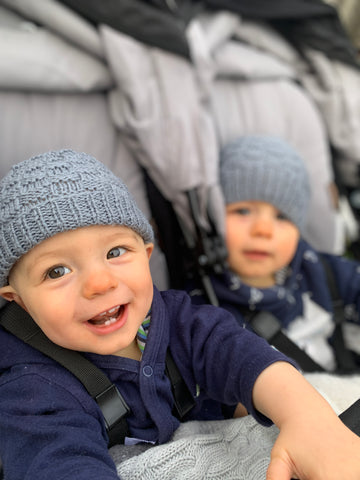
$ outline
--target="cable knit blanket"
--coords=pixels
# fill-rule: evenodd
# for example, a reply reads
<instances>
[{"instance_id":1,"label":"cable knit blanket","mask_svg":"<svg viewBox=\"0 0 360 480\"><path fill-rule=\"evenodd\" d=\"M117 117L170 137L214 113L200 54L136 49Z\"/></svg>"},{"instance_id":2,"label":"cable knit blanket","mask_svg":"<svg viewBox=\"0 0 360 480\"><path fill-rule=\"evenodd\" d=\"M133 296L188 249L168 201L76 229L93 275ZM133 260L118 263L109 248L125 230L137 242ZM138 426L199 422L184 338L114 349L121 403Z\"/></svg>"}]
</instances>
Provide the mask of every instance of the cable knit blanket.
<instances>
[{"instance_id":1,"label":"cable knit blanket","mask_svg":"<svg viewBox=\"0 0 360 480\"><path fill-rule=\"evenodd\" d=\"M264 480L270 457L271 449L279 431L275 425L269 428L259 425L251 416L239 419L207 422L188 422L181 425L174 435L171 441L163 445L152 447L146 445L124 446L115 446L109 450L116 465L119 477L123 480L185 480L190 479L205 480ZM338 414L345 410L360 397L360 375L345 377L340 377L333 375L320 373L304 375L329 402Z\"/></svg>"}]
</instances>

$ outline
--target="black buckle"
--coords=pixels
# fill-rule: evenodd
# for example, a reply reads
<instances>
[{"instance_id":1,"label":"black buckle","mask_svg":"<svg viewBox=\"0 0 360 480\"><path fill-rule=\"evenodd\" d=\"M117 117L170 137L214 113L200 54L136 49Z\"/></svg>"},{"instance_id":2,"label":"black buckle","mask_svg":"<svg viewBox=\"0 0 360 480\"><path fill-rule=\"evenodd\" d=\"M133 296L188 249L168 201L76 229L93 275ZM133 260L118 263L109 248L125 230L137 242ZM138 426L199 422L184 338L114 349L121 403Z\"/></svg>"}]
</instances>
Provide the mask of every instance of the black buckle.
<instances>
[{"instance_id":1,"label":"black buckle","mask_svg":"<svg viewBox=\"0 0 360 480\"><path fill-rule=\"evenodd\" d=\"M116 386L112 384L104 391L95 397L95 399L99 406L103 414L106 425L107 430L111 430L116 424L129 414L130 409L122 396Z\"/></svg>"},{"instance_id":2,"label":"black buckle","mask_svg":"<svg viewBox=\"0 0 360 480\"><path fill-rule=\"evenodd\" d=\"M274 315L269 312L265 311L260 311L251 319L250 324L255 333L267 340L270 344L271 341L281 329L281 325L278 319Z\"/></svg>"}]
</instances>

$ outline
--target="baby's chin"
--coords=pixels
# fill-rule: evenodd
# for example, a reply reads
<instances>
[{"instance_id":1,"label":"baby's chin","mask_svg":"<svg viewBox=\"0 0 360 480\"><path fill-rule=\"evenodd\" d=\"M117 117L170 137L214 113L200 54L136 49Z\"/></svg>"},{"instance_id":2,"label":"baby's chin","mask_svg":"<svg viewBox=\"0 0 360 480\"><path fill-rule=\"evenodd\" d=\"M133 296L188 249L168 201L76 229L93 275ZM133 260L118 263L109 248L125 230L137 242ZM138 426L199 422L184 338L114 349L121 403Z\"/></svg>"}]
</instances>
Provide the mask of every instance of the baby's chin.
<instances>
[{"instance_id":1,"label":"baby's chin","mask_svg":"<svg viewBox=\"0 0 360 480\"><path fill-rule=\"evenodd\" d=\"M276 284L275 279L275 275L273 274L266 275L262 276L248 275L241 275L237 274L242 282L246 285L256 288L263 289L272 287Z\"/></svg>"}]
</instances>

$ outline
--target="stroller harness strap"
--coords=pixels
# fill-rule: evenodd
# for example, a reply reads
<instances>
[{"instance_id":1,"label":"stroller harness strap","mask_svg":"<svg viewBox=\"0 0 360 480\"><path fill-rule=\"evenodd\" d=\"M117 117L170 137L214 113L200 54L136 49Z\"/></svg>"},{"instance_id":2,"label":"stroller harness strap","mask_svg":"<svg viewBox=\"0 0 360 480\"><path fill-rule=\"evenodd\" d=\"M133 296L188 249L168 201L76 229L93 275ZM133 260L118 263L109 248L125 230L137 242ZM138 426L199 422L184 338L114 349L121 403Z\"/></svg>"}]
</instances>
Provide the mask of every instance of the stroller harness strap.
<instances>
[{"instance_id":1,"label":"stroller harness strap","mask_svg":"<svg viewBox=\"0 0 360 480\"><path fill-rule=\"evenodd\" d=\"M330 264L327 260L325 256L321 255L319 256L326 274L329 289L331 294L335 327L332 339L332 345L334 349L339 373L349 373L358 371L358 367L354 359L352 352L346 347L343 333L344 311L344 303L340 295L340 294L334 272Z\"/></svg>"},{"instance_id":2,"label":"stroller harness strap","mask_svg":"<svg viewBox=\"0 0 360 480\"><path fill-rule=\"evenodd\" d=\"M11 302L0 310L0 323L3 328L34 348L56 361L72 373L82 384L101 409L109 438L109 447L115 444L124 443L125 437L129 434L126 418L131 411L118 389L110 380L107 375L79 352L73 351L62 347L52 342L42 331L27 312L15 302ZM166 373L169 378L174 398L174 413L180 420L196 404L168 349L166 359Z\"/></svg>"},{"instance_id":3,"label":"stroller harness strap","mask_svg":"<svg viewBox=\"0 0 360 480\"><path fill-rule=\"evenodd\" d=\"M282 326L279 320L271 313L267 311L259 311L252 314L244 315L247 321L255 333L266 340L277 349L286 355L294 359L303 371L310 372L318 372L325 370L304 351L293 342L282 330Z\"/></svg>"},{"instance_id":4,"label":"stroller harness strap","mask_svg":"<svg viewBox=\"0 0 360 480\"><path fill-rule=\"evenodd\" d=\"M271 313L266 311L260 311L252 313L247 309L243 311L244 317L256 334L266 339L272 345L283 353L295 360L303 371L308 372L323 372L326 371L303 350L296 345L282 330L281 322ZM358 371L358 367L354 359L352 352L346 347L343 334L344 310L344 304L339 292L334 273L330 264L324 255L320 255L319 257L325 271L332 303L335 327L331 341L334 351L337 364L336 374L348 374Z\"/></svg>"}]
</instances>

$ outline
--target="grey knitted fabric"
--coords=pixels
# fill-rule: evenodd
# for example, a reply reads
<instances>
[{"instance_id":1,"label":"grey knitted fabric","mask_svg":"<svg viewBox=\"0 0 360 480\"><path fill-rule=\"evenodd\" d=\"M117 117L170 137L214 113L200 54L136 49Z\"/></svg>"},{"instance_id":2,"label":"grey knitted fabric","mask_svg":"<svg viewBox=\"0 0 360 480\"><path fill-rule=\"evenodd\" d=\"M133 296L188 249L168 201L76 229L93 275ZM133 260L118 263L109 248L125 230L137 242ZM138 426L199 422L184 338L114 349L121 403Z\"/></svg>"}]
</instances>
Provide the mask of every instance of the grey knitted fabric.
<instances>
[{"instance_id":1,"label":"grey knitted fabric","mask_svg":"<svg viewBox=\"0 0 360 480\"><path fill-rule=\"evenodd\" d=\"M123 480L225 480L264 480L270 460L270 452L279 432L276 426L267 428L260 425L252 417L248 416L240 419L202 422L188 422L180 425L174 436L173 440L163 445L152 447L144 452L140 450L138 455L125 460L124 450L129 449L136 455L136 447L116 446L109 450L116 465L119 477Z\"/></svg>"},{"instance_id":2,"label":"grey knitted fabric","mask_svg":"<svg viewBox=\"0 0 360 480\"><path fill-rule=\"evenodd\" d=\"M123 225L132 229L142 237L145 243L153 241L153 231L147 219L137 206L124 183L101 163L89 155L66 149L67 150L51 151L31 158L13 166L9 173L0 182L0 286L5 286L11 268L19 258L40 242L58 233L86 226L97 225Z\"/></svg>"},{"instance_id":3,"label":"grey knitted fabric","mask_svg":"<svg viewBox=\"0 0 360 480\"><path fill-rule=\"evenodd\" d=\"M192 421L181 424L170 442L156 447L148 444L140 444L132 446L117 445L108 450L116 465L119 477L123 480L230 480L265 480L270 457L270 453L279 431L276 426L265 427L256 422L253 417L249 416L243 418L217 421ZM342 376L326 373L306 373L305 377L320 393L330 404L338 415L360 398L360 375Z\"/></svg>"},{"instance_id":4,"label":"grey knitted fabric","mask_svg":"<svg viewBox=\"0 0 360 480\"><path fill-rule=\"evenodd\" d=\"M301 231L305 224L309 204L310 192L310 185L305 165L298 153L287 143L282 139L275 136L247 136L241 137L226 145L222 150L220 156L220 181L226 204L240 201L257 200L271 203L290 219Z\"/></svg>"}]
</instances>

